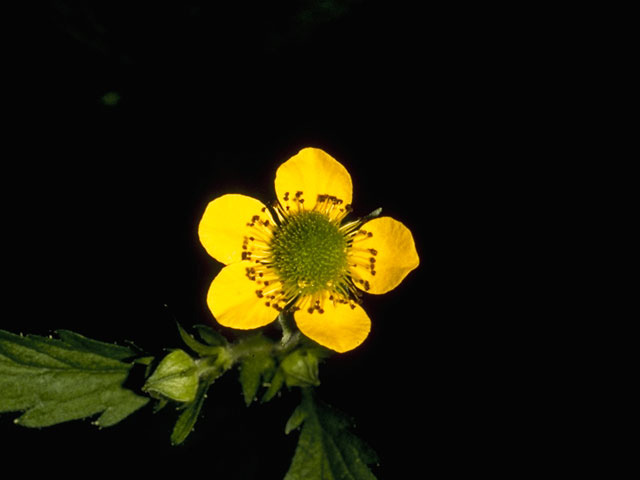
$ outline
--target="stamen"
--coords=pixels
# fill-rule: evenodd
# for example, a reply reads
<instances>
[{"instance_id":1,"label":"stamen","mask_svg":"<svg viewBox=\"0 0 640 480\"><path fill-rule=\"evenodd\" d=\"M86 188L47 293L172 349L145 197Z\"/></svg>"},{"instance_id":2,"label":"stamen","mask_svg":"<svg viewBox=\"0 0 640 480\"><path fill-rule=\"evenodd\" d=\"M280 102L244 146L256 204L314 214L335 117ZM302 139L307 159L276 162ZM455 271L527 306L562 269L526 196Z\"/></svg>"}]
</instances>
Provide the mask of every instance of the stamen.
<instances>
[{"instance_id":1,"label":"stamen","mask_svg":"<svg viewBox=\"0 0 640 480\"><path fill-rule=\"evenodd\" d=\"M297 191L295 194L294 198L295 204L296 202L298 213L300 210L304 210L304 204L303 206L304 200L303 195L303 191Z\"/></svg>"},{"instance_id":2,"label":"stamen","mask_svg":"<svg viewBox=\"0 0 640 480\"><path fill-rule=\"evenodd\" d=\"M326 194L319 194L316 199L316 203L313 209L327 216L338 227L346 215L351 212L352 208L349 204L344 205L344 200L332 195Z\"/></svg>"},{"instance_id":3,"label":"stamen","mask_svg":"<svg viewBox=\"0 0 640 480\"><path fill-rule=\"evenodd\" d=\"M325 194L318 194L312 209L305 208L304 191L287 192L276 202L270 206L275 222L265 215L269 209L262 207L260 215L253 215L247 223L252 233L243 238L241 258L253 262L246 269L246 278L256 283L255 293L265 306L280 311L287 308L291 311L304 310L311 314L323 315L328 305L349 305L353 310L361 301L363 291L369 291L371 287L368 275L374 276L378 250L359 246L360 242L372 237L373 233L361 228L367 219L359 219L342 224L343 219L352 211L351 205L336 196Z\"/></svg>"},{"instance_id":4,"label":"stamen","mask_svg":"<svg viewBox=\"0 0 640 480\"><path fill-rule=\"evenodd\" d=\"M378 251L373 248L363 248L356 245L359 241L370 238L374 235L371 232L361 229L355 233L350 244L349 253L349 263L353 272L359 272L363 270L368 271L369 275L376 276L376 256L378 255Z\"/></svg>"},{"instance_id":5,"label":"stamen","mask_svg":"<svg viewBox=\"0 0 640 480\"><path fill-rule=\"evenodd\" d=\"M277 223L280 225L285 222L288 215L288 211L289 205L285 207L278 201L271 205L273 209L276 214L277 219ZM288 201L288 192L283 200Z\"/></svg>"},{"instance_id":6,"label":"stamen","mask_svg":"<svg viewBox=\"0 0 640 480\"><path fill-rule=\"evenodd\" d=\"M327 292L319 292L315 294L299 297L293 306L294 310L306 310L310 314L317 312L318 314L322 314L326 313L324 308L327 294ZM332 294L329 298L330 301L335 304L335 298Z\"/></svg>"}]
</instances>

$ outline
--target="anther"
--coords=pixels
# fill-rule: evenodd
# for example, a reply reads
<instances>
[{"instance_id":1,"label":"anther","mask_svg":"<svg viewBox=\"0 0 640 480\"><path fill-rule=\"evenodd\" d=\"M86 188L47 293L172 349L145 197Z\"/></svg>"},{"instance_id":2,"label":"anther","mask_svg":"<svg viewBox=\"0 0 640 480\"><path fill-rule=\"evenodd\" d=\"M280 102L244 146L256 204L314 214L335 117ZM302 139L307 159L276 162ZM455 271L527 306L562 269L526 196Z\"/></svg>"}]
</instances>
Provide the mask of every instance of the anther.
<instances>
[{"instance_id":1,"label":"anther","mask_svg":"<svg viewBox=\"0 0 640 480\"><path fill-rule=\"evenodd\" d=\"M378 252L377 251L376 249L370 248L369 251L372 255L376 256Z\"/></svg>"}]
</instances>

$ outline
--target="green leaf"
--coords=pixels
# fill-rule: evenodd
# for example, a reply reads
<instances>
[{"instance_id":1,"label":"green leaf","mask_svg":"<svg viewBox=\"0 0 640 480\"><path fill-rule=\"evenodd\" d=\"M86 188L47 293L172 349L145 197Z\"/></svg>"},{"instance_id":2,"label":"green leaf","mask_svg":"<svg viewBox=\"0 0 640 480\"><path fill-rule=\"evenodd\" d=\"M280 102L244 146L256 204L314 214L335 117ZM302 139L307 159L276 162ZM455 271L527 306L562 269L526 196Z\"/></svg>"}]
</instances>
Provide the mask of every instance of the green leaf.
<instances>
[{"instance_id":1,"label":"green leaf","mask_svg":"<svg viewBox=\"0 0 640 480\"><path fill-rule=\"evenodd\" d=\"M316 401L309 388L304 388L302 402L287 423L286 431L290 432L302 423L302 428L296 450L289 470L283 480L376 480L368 465L377 463L377 456L367 445L348 430L352 423L345 415L326 405Z\"/></svg>"},{"instance_id":2,"label":"green leaf","mask_svg":"<svg viewBox=\"0 0 640 480\"><path fill-rule=\"evenodd\" d=\"M285 434L289 435L288 434L302 425L302 424L307 417L307 412L302 404L296 408L291 416L287 422L285 429Z\"/></svg>"},{"instance_id":3,"label":"green leaf","mask_svg":"<svg viewBox=\"0 0 640 480\"><path fill-rule=\"evenodd\" d=\"M249 406L255 398L260 386L265 385L272 379L276 370L275 360L272 354L273 341L266 338L259 334L242 339L234 348L234 352L239 364L239 380L241 384L246 405Z\"/></svg>"},{"instance_id":4,"label":"green leaf","mask_svg":"<svg viewBox=\"0 0 640 480\"><path fill-rule=\"evenodd\" d=\"M285 382L285 376L282 370L278 368L273 376L267 385L267 389L264 394L261 400L262 403L266 403L273 399L283 386Z\"/></svg>"},{"instance_id":5,"label":"green leaf","mask_svg":"<svg viewBox=\"0 0 640 480\"><path fill-rule=\"evenodd\" d=\"M133 356L136 352L132 351L130 348L114 344L106 343L90 339L74 332L67 330L58 330L54 333L66 344L73 347L78 350L83 351L96 353L106 357L112 358L118 360L124 360Z\"/></svg>"},{"instance_id":6,"label":"green leaf","mask_svg":"<svg viewBox=\"0 0 640 480\"><path fill-rule=\"evenodd\" d=\"M172 445L177 445L182 443L192 431L197 420L210 384L206 382L201 382L200 384L194 401L186 406L180 415L175 425L171 435L171 441Z\"/></svg>"},{"instance_id":7,"label":"green leaf","mask_svg":"<svg viewBox=\"0 0 640 480\"><path fill-rule=\"evenodd\" d=\"M0 330L0 412L24 411L14 422L29 427L44 427L67 421L80 419L100 414L95 424L102 427L114 425L146 404L150 399L138 395L123 386L132 365L121 361L136 354L126 347L96 341L66 330L56 332L59 339L34 335L22 336Z\"/></svg>"},{"instance_id":8,"label":"green leaf","mask_svg":"<svg viewBox=\"0 0 640 480\"><path fill-rule=\"evenodd\" d=\"M178 331L182 339L188 347L195 352L203 356L210 356L219 354L221 350L221 346L216 346L206 345L198 341L190 334L177 322Z\"/></svg>"},{"instance_id":9,"label":"green leaf","mask_svg":"<svg viewBox=\"0 0 640 480\"><path fill-rule=\"evenodd\" d=\"M198 324L194 326L203 341L212 346L226 346L228 343L225 337L211 327L207 325Z\"/></svg>"},{"instance_id":10,"label":"green leaf","mask_svg":"<svg viewBox=\"0 0 640 480\"><path fill-rule=\"evenodd\" d=\"M246 356L240 359L240 366L239 377L246 405L249 406L255 398L260 386L271 379L275 371L275 361L269 352L258 352L258 353Z\"/></svg>"}]
</instances>

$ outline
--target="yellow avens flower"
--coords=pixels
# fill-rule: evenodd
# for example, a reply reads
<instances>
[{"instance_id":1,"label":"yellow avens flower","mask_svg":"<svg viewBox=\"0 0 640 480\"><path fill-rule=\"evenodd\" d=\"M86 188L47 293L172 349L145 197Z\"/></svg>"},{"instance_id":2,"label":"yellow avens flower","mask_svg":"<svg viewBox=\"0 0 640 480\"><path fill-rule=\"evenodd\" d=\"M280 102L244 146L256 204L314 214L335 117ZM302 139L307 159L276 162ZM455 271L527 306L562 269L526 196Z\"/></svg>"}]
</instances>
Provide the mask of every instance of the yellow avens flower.
<instances>
[{"instance_id":1,"label":"yellow avens flower","mask_svg":"<svg viewBox=\"0 0 640 480\"><path fill-rule=\"evenodd\" d=\"M206 251L214 258L226 265L214 279L208 292L207 303L213 315L221 325L238 329L253 329L272 323L281 311L290 310L301 333L318 343L337 352L345 352L359 346L369 334L371 323L364 309L360 306L361 292L381 294L392 290L420 263L411 232L401 223L389 217L361 220L343 221L352 208L352 180L345 167L321 149L305 148L280 166L276 172L275 187L278 202L270 210L259 200L239 194L226 194L209 202L199 225L199 238Z\"/></svg>"}]
</instances>

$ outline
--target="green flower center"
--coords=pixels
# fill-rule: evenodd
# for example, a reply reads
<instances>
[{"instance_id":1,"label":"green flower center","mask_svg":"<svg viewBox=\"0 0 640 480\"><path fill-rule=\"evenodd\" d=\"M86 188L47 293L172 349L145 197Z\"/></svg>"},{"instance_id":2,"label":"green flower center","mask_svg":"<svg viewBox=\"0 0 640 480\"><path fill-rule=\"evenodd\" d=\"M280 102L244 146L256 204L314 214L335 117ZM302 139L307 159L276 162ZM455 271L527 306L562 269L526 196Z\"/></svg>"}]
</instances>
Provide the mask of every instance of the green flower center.
<instances>
[{"instance_id":1,"label":"green flower center","mask_svg":"<svg viewBox=\"0 0 640 480\"><path fill-rule=\"evenodd\" d=\"M336 224L332 222L326 215L313 211L305 211L288 216L285 221L274 231L270 246L274 268L287 289L298 289L302 295L312 294L328 289L337 284L343 279L347 266L347 240Z\"/></svg>"}]
</instances>

